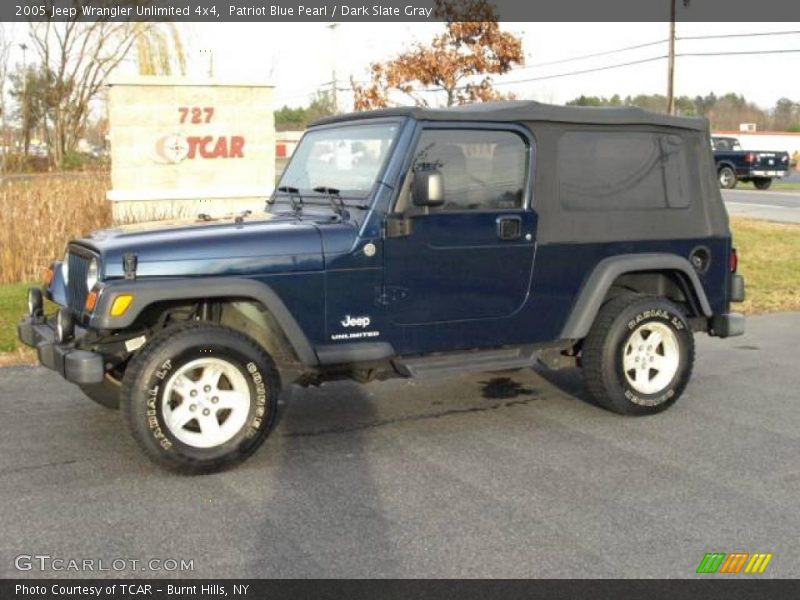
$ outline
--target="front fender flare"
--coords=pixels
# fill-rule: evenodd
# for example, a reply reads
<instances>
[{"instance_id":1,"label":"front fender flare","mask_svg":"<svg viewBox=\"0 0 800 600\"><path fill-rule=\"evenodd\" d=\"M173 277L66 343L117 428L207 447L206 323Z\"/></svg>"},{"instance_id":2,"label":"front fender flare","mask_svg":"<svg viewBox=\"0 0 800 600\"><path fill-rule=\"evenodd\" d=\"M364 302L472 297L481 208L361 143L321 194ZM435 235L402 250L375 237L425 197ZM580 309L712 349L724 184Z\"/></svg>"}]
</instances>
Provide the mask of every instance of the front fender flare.
<instances>
[{"instance_id":1,"label":"front fender flare","mask_svg":"<svg viewBox=\"0 0 800 600\"><path fill-rule=\"evenodd\" d=\"M561 332L560 339L582 339L587 335L608 291L618 277L628 273L648 271L677 271L685 275L696 296L703 314L707 317L712 317L712 311L703 287L696 272L686 258L670 254L652 253L643 253L609 257L599 262L583 285L568 319Z\"/></svg>"},{"instance_id":2,"label":"front fender flare","mask_svg":"<svg viewBox=\"0 0 800 600\"><path fill-rule=\"evenodd\" d=\"M319 363L318 357L307 337L281 299L269 285L251 279L219 277L199 279L170 278L147 280L124 280L108 282L103 288L89 326L97 329L118 330L130 327L146 307L158 302L184 300L202 300L227 297L246 298L260 302L269 310L281 327L299 359L304 365L313 366ZM124 315L117 317L110 316L110 310L113 300L121 294L131 294L134 300Z\"/></svg>"}]
</instances>

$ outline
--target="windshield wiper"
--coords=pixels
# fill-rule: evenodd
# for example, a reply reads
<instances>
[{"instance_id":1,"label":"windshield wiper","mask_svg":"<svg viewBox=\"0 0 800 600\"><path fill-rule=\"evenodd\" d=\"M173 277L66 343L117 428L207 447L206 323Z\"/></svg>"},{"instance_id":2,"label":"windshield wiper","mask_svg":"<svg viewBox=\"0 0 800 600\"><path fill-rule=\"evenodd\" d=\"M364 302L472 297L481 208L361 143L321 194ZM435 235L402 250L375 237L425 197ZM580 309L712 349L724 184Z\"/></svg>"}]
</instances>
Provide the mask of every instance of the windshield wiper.
<instances>
[{"instance_id":1,"label":"windshield wiper","mask_svg":"<svg viewBox=\"0 0 800 600\"><path fill-rule=\"evenodd\" d=\"M300 214L302 211L304 202L298 188L290 186L279 186L271 197L269 202L270 206L276 202L277 191L288 195L292 210L296 214Z\"/></svg>"},{"instance_id":2,"label":"windshield wiper","mask_svg":"<svg viewBox=\"0 0 800 600\"><path fill-rule=\"evenodd\" d=\"M337 212L339 207L350 207L364 210L369 208L368 204L359 203L351 204L345 204L344 197L342 197L339 189L328 186L317 186L311 190L320 194L327 194L332 205ZM357 198L348 198L353 200L357 200Z\"/></svg>"},{"instance_id":3,"label":"windshield wiper","mask_svg":"<svg viewBox=\"0 0 800 600\"><path fill-rule=\"evenodd\" d=\"M333 211L337 213L343 220L349 219L349 214L346 209L344 202L340 195L340 190L336 188L323 186L316 186L312 191L322 194L327 194L329 197L330 204Z\"/></svg>"}]
</instances>

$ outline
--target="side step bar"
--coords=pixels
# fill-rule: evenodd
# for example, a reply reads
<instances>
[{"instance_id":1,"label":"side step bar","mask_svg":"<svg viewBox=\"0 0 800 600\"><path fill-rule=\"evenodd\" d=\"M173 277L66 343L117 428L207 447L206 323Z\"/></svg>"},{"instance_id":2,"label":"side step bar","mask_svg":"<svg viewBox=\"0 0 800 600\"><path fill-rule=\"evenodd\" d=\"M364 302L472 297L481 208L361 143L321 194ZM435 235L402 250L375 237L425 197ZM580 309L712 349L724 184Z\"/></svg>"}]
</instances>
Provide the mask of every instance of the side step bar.
<instances>
[{"instance_id":1,"label":"side step bar","mask_svg":"<svg viewBox=\"0 0 800 600\"><path fill-rule=\"evenodd\" d=\"M401 371L415 378L424 379L468 372L481 372L505 370L532 367L537 361L537 351L532 348L508 348L450 353L420 357L398 359L394 361L395 366Z\"/></svg>"}]
</instances>

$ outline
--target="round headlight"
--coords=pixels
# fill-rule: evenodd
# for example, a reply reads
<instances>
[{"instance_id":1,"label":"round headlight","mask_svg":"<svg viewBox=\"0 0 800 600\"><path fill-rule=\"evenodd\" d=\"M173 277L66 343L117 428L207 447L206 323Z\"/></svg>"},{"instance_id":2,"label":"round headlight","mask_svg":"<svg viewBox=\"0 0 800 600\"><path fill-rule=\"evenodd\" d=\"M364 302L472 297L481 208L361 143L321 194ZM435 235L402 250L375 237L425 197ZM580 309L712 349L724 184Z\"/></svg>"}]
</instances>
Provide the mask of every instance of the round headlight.
<instances>
[{"instance_id":1,"label":"round headlight","mask_svg":"<svg viewBox=\"0 0 800 600\"><path fill-rule=\"evenodd\" d=\"M62 276L64 284L68 284L69 278L69 252L67 251L64 256L63 261L61 266Z\"/></svg>"},{"instance_id":2,"label":"round headlight","mask_svg":"<svg viewBox=\"0 0 800 600\"><path fill-rule=\"evenodd\" d=\"M88 268L86 282L88 291L93 289L98 280L98 275L99 271L97 259L93 258L90 261Z\"/></svg>"},{"instance_id":3,"label":"round headlight","mask_svg":"<svg viewBox=\"0 0 800 600\"><path fill-rule=\"evenodd\" d=\"M40 289L32 287L28 291L28 314L35 317L40 316L43 312L43 297Z\"/></svg>"}]
</instances>

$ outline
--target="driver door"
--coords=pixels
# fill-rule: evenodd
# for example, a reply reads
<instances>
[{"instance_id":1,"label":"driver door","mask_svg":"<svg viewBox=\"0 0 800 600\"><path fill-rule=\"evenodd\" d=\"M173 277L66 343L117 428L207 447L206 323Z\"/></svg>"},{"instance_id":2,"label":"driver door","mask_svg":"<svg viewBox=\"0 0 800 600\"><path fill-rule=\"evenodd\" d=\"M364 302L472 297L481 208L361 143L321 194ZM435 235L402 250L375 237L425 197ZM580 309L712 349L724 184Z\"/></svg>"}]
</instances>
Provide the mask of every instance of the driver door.
<instances>
[{"instance_id":1,"label":"driver door","mask_svg":"<svg viewBox=\"0 0 800 600\"><path fill-rule=\"evenodd\" d=\"M435 332L437 327L459 321L479 322L507 317L515 313L526 300L530 284L535 240L536 218L528 206L528 184L532 151L529 138L512 129L430 128L422 130L416 147L409 177L420 169L436 169L443 175L444 203L437 207L416 207L409 186L400 196L394 211L409 219L409 228L396 236L388 234L384 244L386 308L388 318L397 326L421 326Z\"/></svg>"}]
</instances>

